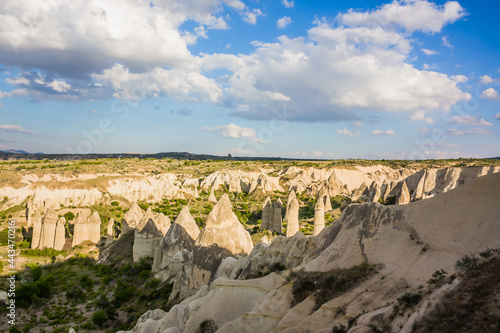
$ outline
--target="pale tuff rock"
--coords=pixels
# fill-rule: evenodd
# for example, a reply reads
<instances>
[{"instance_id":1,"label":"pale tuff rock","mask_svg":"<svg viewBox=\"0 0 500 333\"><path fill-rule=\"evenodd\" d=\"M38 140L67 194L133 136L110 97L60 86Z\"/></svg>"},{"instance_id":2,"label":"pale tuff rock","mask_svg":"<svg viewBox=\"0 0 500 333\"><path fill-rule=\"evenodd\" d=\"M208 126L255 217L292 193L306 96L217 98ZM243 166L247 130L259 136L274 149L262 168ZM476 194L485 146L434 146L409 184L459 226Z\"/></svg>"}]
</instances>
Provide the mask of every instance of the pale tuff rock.
<instances>
[{"instance_id":1,"label":"pale tuff rock","mask_svg":"<svg viewBox=\"0 0 500 333\"><path fill-rule=\"evenodd\" d=\"M155 214L152 212L151 207L148 207L148 208L141 218L137 226L137 230L141 230L145 227L149 220L153 220L154 223L156 219L156 218Z\"/></svg>"},{"instance_id":2,"label":"pale tuff rock","mask_svg":"<svg viewBox=\"0 0 500 333\"><path fill-rule=\"evenodd\" d=\"M28 201L26 205L25 213L27 225L27 228L29 228L33 226L33 221L31 215L32 214L34 213L32 201Z\"/></svg>"},{"instance_id":3,"label":"pale tuff rock","mask_svg":"<svg viewBox=\"0 0 500 333\"><path fill-rule=\"evenodd\" d=\"M352 200L355 201L361 198L368 190L367 186L365 182L363 182L360 186L360 187L355 190L352 194Z\"/></svg>"},{"instance_id":4,"label":"pale tuff rock","mask_svg":"<svg viewBox=\"0 0 500 333\"><path fill-rule=\"evenodd\" d=\"M287 224L287 230L286 237L290 237L295 235L295 234L299 232L299 223L298 219L299 209L299 204L297 199L293 198L291 203L290 206Z\"/></svg>"},{"instance_id":5,"label":"pale tuff rock","mask_svg":"<svg viewBox=\"0 0 500 333\"><path fill-rule=\"evenodd\" d=\"M101 220L97 211L95 211L88 220L78 217L74 223L74 232L72 246L73 247L84 242L88 240L97 245L100 241L100 230Z\"/></svg>"},{"instance_id":6,"label":"pale tuff rock","mask_svg":"<svg viewBox=\"0 0 500 333\"><path fill-rule=\"evenodd\" d=\"M330 197L327 190L324 186L322 186L318 194L318 198L322 198L321 199L323 202L325 211L329 211L332 210L331 201Z\"/></svg>"},{"instance_id":7,"label":"pale tuff rock","mask_svg":"<svg viewBox=\"0 0 500 333\"><path fill-rule=\"evenodd\" d=\"M216 244L220 247L227 250L234 255L247 255L253 250L253 244L250 236L238 219L232 210L231 203L227 194L224 194L213 208L206 220L206 226L201 232L197 240L197 245L207 247L213 244Z\"/></svg>"},{"instance_id":8,"label":"pale tuff rock","mask_svg":"<svg viewBox=\"0 0 500 333\"><path fill-rule=\"evenodd\" d=\"M317 235L324 229L325 225L325 207L322 198L318 198L317 203L315 207L314 226L313 235L315 236Z\"/></svg>"},{"instance_id":9,"label":"pale tuff rock","mask_svg":"<svg viewBox=\"0 0 500 333\"><path fill-rule=\"evenodd\" d=\"M156 216L155 222L157 227L161 232L163 236L167 233L171 225L171 222L168 216L167 216L162 213L157 213Z\"/></svg>"},{"instance_id":10,"label":"pale tuff rock","mask_svg":"<svg viewBox=\"0 0 500 333\"><path fill-rule=\"evenodd\" d=\"M294 197L295 199L296 197L296 191L292 189L289 194L287 200L286 211L285 216L285 220L288 220L289 210L290 205Z\"/></svg>"},{"instance_id":11,"label":"pale tuff rock","mask_svg":"<svg viewBox=\"0 0 500 333\"><path fill-rule=\"evenodd\" d=\"M53 209L48 209L46 212L42 222L40 240L39 247L40 249L47 248L53 248L54 244L56 228L56 224L58 219L57 215Z\"/></svg>"},{"instance_id":12,"label":"pale tuff rock","mask_svg":"<svg viewBox=\"0 0 500 333\"><path fill-rule=\"evenodd\" d=\"M270 226L272 211L272 203L270 198L268 195L265 200L262 207L262 209L261 230L267 230L271 227Z\"/></svg>"},{"instance_id":13,"label":"pale tuff rock","mask_svg":"<svg viewBox=\"0 0 500 333\"><path fill-rule=\"evenodd\" d=\"M163 234L157 227L156 223L150 218L143 228L140 230L135 230L133 249L133 259L136 263L141 257L147 257L154 258L155 252L163 238Z\"/></svg>"},{"instance_id":14,"label":"pale tuff rock","mask_svg":"<svg viewBox=\"0 0 500 333\"><path fill-rule=\"evenodd\" d=\"M272 212L273 210L272 219L272 223L270 223L270 229L278 233L282 233L283 229L282 224L282 209L283 203L282 205L281 199L277 198L279 199L272 205Z\"/></svg>"},{"instance_id":15,"label":"pale tuff rock","mask_svg":"<svg viewBox=\"0 0 500 333\"><path fill-rule=\"evenodd\" d=\"M397 205L401 205L408 204L410 201L410 193L407 186L405 181L404 180L400 192L397 198L396 203Z\"/></svg>"},{"instance_id":16,"label":"pale tuff rock","mask_svg":"<svg viewBox=\"0 0 500 333\"><path fill-rule=\"evenodd\" d=\"M381 196L381 187L377 184L376 183L370 197L371 200L369 201L374 202L378 202Z\"/></svg>"},{"instance_id":17,"label":"pale tuff rock","mask_svg":"<svg viewBox=\"0 0 500 333\"><path fill-rule=\"evenodd\" d=\"M137 228L144 214L144 211L140 208L136 202L134 202L130 207L123 219L122 234L124 234L130 230Z\"/></svg>"},{"instance_id":18,"label":"pale tuff rock","mask_svg":"<svg viewBox=\"0 0 500 333\"><path fill-rule=\"evenodd\" d=\"M38 248L40 244L40 239L42 226L42 222L40 216L38 212L36 212L32 219L33 221L33 232L32 237L31 248L34 249Z\"/></svg>"},{"instance_id":19,"label":"pale tuff rock","mask_svg":"<svg viewBox=\"0 0 500 333\"><path fill-rule=\"evenodd\" d=\"M62 217L58 219L56 226L54 244L53 248L58 251L62 250L65 244L65 225L66 221L64 217Z\"/></svg>"},{"instance_id":20,"label":"pale tuff rock","mask_svg":"<svg viewBox=\"0 0 500 333\"><path fill-rule=\"evenodd\" d=\"M185 206L170 227L159 245L156 249L153 264L153 272L155 272L155 276L163 281L165 281L177 275L183 268L178 265L173 265L171 261L177 253L182 252L178 257L177 264L183 264L191 260L191 252L194 248L196 239L198 238L200 231L187 206Z\"/></svg>"},{"instance_id":21,"label":"pale tuff rock","mask_svg":"<svg viewBox=\"0 0 500 333\"><path fill-rule=\"evenodd\" d=\"M212 187L210 191L210 195L209 196L208 201L212 203L217 203L217 200L214 193L214 188Z\"/></svg>"},{"instance_id":22,"label":"pale tuff rock","mask_svg":"<svg viewBox=\"0 0 500 333\"><path fill-rule=\"evenodd\" d=\"M113 218L111 218L108 223L107 227L106 244L107 245L111 244L113 242L114 238L114 223L115 223Z\"/></svg>"},{"instance_id":23,"label":"pale tuff rock","mask_svg":"<svg viewBox=\"0 0 500 333\"><path fill-rule=\"evenodd\" d=\"M227 186L228 190L232 192L241 192L250 193L250 185L252 181L256 180L260 173L251 172L247 173L239 170L219 170L207 175L201 182L200 187L203 191L212 188L217 191L223 185Z\"/></svg>"}]
</instances>

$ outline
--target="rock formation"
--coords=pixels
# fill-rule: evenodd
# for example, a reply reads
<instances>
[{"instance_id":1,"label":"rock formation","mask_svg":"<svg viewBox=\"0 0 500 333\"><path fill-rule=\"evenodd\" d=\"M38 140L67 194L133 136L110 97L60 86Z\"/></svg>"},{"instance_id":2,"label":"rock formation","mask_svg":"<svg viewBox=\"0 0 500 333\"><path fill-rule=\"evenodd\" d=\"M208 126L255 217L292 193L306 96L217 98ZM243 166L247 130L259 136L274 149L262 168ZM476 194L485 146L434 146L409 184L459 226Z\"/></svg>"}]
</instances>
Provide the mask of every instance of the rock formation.
<instances>
[{"instance_id":1,"label":"rock formation","mask_svg":"<svg viewBox=\"0 0 500 333\"><path fill-rule=\"evenodd\" d=\"M265 200L262 206L261 230L269 230L271 224L272 214L273 213L272 204L270 197L268 195Z\"/></svg>"},{"instance_id":2,"label":"rock formation","mask_svg":"<svg viewBox=\"0 0 500 333\"><path fill-rule=\"evenodd\" d=\"M122 234L124 234L130 230L137 228L144 214L144 211L140 208L136 202L134 202L129 209L125 215L122 222L123 222L122 227Z\"/></svg>"},{"instance_id":3,"label":"rock formation","mask_svg":"<svg viewBox=\"0 0 500 333\"><path fill-rule=\"evenodd\" d=\"M408 204L410 201L410 193L408 189L407 185L405 181L404 180L400 192L397 198L396 203L397 205L401 205Z\"/></svg>"},{"instance_id":4,"label":"rock formation","mask_svg":"<svg viewBox=\"0 0 500 333\"><path fill-rule=\"evenodd\" d=\"M58 218L54 210L49 208L46 212L42 222L39 246L40 249L47 248L54 248L54 243L56 230L56 226Z\"/></svg>"},{"instance_id":5,"label":"rock formation","mask_svg":"<svg viewBox=\"0 0 500 333\"><path fill-rule=\"evenodd\" d=\"M270 229L278 233L282 233L283 229L282 224L282 209L283 205L281 201L282 200L278 198L276 202L272 205L272 221L269 223Z\"/></svg>"},{"instance_id":6,"label":"rock formation","mask_svg":"<svg viewBox=\"0 0 500 333\"><path fill-rule=\"evenodd\" d=\"M293 198L291 202L288 216L287 227L286 237L290 237L294 236L298 231L299 233L299 223L298 219L299 211L299 204L297 199Z\"/></svg>"},{"instance_id":7,"label":"rock formation","mask_svg":"<svg viewBox=\"0 0 500 333\"><path fill-rule=\"evenodd\" d=\"M155 217L155 222L157 226L157 227L161 232L163 236L167 233L171 225L171 222L168 216L167 216L162 213L158 213Z\"/></svg>"},{"instance_id":8,"label":"rock formation","mask_svg":"<svg viewBox=\"0 0 500 333\"><path fill-rule=\"evenodd\" d=\"M33 218L33 232L32 237L31 248L34 249L38 248L40 244L40 239L42 226L42 222L38 212L37 212Z\"/></svg>"},{"instance_id":9,"label":"rock formation","mask_svg":"<svg viewBox=\"0 0 500 333\"><path fill-rule=\"evenodd\" d=\"M296 194L295 190L292 189L289 193L287 200L286 211L285 216L285 220L288 220L289 208L292 201L296 196Z\"/></svg>"},{"instance_id":10,"label":"rock formation","mask_svg":"<svg viewBox=\"0 0 500 333\"><path fill-rule=\"evenodd\" d=\"M227 250L234 255L249 255L253 248L253 244L250 236L233 212L231 203L227 194L224 194L207 217L205 228L201 232L197 240L197 245L207 247L216 244L220 247Z\"/></svg>"},{"instance_id":11,"label":"rock formation","mask_svg":"<svg viewBox=\"0 0 500 333\"><path fill-rule=\"evenodd\" d=\"M78 217L77 218L74 223L74 229L72 247L82 243L88 240L94 243L98 244L101 238L100 235L100 230L101 220L97 211L91 215L90 219L86 219Z\"/></svg>"},{"instance_id":12,"label":"rock formation","mask_svg":"<svg viewBox=\"0 0 500 333\"><path fill-rule=\"evenodd\" d=\"M324 202L322 198L318 198L315 208L314 225L313 235L315 236L317 235L324 229L325 225L325 211Z\"/></svg>"},{"instance_id":13,"label":"rock formation","mask_svg":"<svg viewBox=\"0 0 500 333\"><path fill-rule=\"evenodd\" d=\"M53 248L56 250L61 251L63 248L65 244L65 227L66 221L64 217L60 217L62 218L59 218L56 224L56 228L55 232L54 243Z\"/></svg>"},{"instance_id":14,"label":"rock formation","mask_svg":"<svg viewBox=\"0 0 500 333\"><path fill-rule=\"evenodd\" d=\"M320 198L323 200L324 210L324 211L328 211L332 210L331 201L330 197L328 193L328 192L324 186L323 185L318 193L318 198Z\"/></svg>"},{"instance_id":15,"label":"rock formation","mask_svg":"<svg viewBox=\"0 0 500 333\"><path fill-rule=\"evenodd\" d=\"M182 270L185 264L191 260L192 254L195 244L195 242L199 235L200 231L187 206L184 206L180 213L172 224L156 250L153 263L153 271L156 277L164 281L168 280L178 275ZM175 263L172 263L173 258L178 252L182 252L177 257Z\"/></svg>"},{"instance_id":16,"label":"rock formation","mask_svg":"<svg viewBox=\"0 0 500 333\"><path fill-rule=\"evenodd\" d=\"M213 186L210 191L210 194L208 198L208 201L212 203L217 203L217 200L215 196Z\"/></svg>"},{"instance_id":17,"label":"rock formation","mask_svg":"<svg viewBox=\"0 0 500 333\"><path fill-rule=\"evenodd\" d=\"M154 258L155 252L163 238L163 234L158 228L156 224L151 217L141 230L137 229L135 231L133 249L133 258L134 262L138 262L140 258L145 257Z\"/></svg>"},{"instance_id":18,"label":"rock formation","mask_svg":"<svg viewBox=\"0 0 500 333\"><path fill-rule=\"evenodd\" d=\"M111 218L108 223L107 227L106 244L107 245L111 244L113 242L114 238L114 220L115 219Z\"/></svg>"}]
</instances>

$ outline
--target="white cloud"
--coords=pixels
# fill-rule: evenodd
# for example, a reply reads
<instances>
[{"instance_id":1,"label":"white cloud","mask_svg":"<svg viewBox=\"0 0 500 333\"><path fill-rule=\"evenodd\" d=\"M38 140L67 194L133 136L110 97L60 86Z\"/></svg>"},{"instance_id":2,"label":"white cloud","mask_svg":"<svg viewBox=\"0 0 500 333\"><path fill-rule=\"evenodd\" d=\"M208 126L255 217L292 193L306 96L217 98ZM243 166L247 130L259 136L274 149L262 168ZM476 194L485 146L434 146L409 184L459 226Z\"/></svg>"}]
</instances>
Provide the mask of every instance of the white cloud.
<instances>
[{"instance_id":1,"label":"white cloud","mask_svg":"<svg viewBox=\"0 0 500 333\"><path fill-rule=\"evenodd\" d=\"M356 127L360 127L364 124L360 121L355 121L351 123L351 126Z\"/></svg>"},{"instance_id":2,"label":"white cloud","mask_svg":"<svg viewBox=\"0 0 500 333\"><path fill-rule=\"evenodd\" d=\"M469 130L463 131L465 130L450 129L446 132L448 132L448 134L456 136L462 136L467 134L470 135L486 135L493 134L493 132L491 131L480 128L474 128Z\"/></svg>"},{"instance_id":3,"label":"white cloud","mask_svg":"<svg viewBox=\"0 0 500 333\"><path fill-rule=\"evenodd\" d=\"M429 117L425 117L425 112L423 111L417 111L411 115L410 118L413 121L424 121L429 124L430 124L434 123L434 119Z\"/></svg>"},{"instance_id":4,"label":"white cloud","mask_svg":"<svg viewBox=\"0 0 500 333\"><path fill-rule=\"evenodd\" d=\"M360 131L354 131L354 132L349 130L345 128L341 130L340 129L336 129L338 134L340 135L344 135L349 136L355 138L359 136L360 135Z\"/></svg>"},{"instance_id":5,"label":"white cloud","mask_svg":"<svg viewBox=\"0 0 500 333\"><path fill-rule=\"evenodd\" d=\"M291 8L294 6L294 2L293 0L287 1L289 0L282 0L282 4L287 8Z\"/></svg>"},{"instance_id":6,"label":"white cloud","mask_svg":"<svg viewBox=\"0 0 500 333\"><path fill-rule=\"evenodd\" d=\"M493 88L488 88L482 92L481 97L490 99L495 100L500 100L500 97L497 91Z\"/></svg>"},{"instance_id":7,"label":"white cloud","mask_svg":"<svg viewBox=\"0 0 500 333\"><path fill-rule=\"evenodd\" d=\"M500 112L497 112L494 116L495 119L499 121L500 121Z\"/></svg>"},{"instance_id":8,"label":"white cloud","mask_svg":"<svg viewBox=\"0 0 500 333\"><path fill-rule=\"evenodd\" d=\"M98 114L98 111L96 110L90 110L89 113L94 114Z\"/></svg>"},{"instance_id":9,"label":"white cloud","mask_svg":"<svg viewBox=\"0 0 500 333\"><path fill-rule=\"evenodd\" d=\"M430 131L427 127L423 126L419 128L418 127L418 131L422 133L429 133Z\"/></svg>"},{"instance_id":10,"label":"white cloud","mask_svg":"<svg viewBox=\"0 0 500 333\"><path fill-rule=\"evenodd\" d=\"M442 39L442 45L447 47L451 49L454 47L449 43L449 42L446 36L443 36Z\"/></svg>"},{"instance_id":11,"label":"white cloud","mask_svg":"<svg viewBox=\"0 0 500 333\"><path fill-rule=\"evenodd\" d=\"M351 10L346 14L340 16L339 18L342 23L349 26L377 26L390 28L394 26L402 27L410 32L419 30L426 33L435 33L440 32L445 25L453 22L463 17L466 13L457 1L449 1L441 6L424 0L404 1L395 1L391 3L384 5L379 9L369 12L358 12Z\"/></svg>"},{"instance_id":12,"label":"white cloud","mask_svg":"<svg viewBox=\"0 0 500 333\"><path fill-rule=\"evenodd\" d=\"M374 130L370 133L373 135L377 135L375 136L382 135L395 135L395 132L393 130L389 129L390 130Z\"/></svg>"},{"instance_id":13,"label":"white cloud","mask_svg":"<svg viewBox=\"0 0 500 333\"><path fill-rule=\"evenodd\" d=\"M226 125L222 126L210 127L202 127L203 130L213 132L222 137L235 138L256 138L256 131L251 128L241 127L233 123Z\"/></svg>"},{"instance_id":14,"label":"white cloud","mask_svg":"<svg viewBox=\"0 0 500 333\"><path fill-rule=\"evenodd\" d=\"M279 29L283 29L287 27L288 25L292 23L292 19L290 17L286 16L283 17L277 20L277 26Z\"/></svg>"},{"instance_id":15,"label":"white cloud","mask_svg":"<svg viewBox=\"0 0 500 333\"><path fill-rule=\"evenodd\" d=\"M318 158L323 156L324 154L324 152L320 151L314 151L310 154L314 157Z\"/></svg>"},{"instance_id":16,"label":"white cloud","mask_svg":"<svg viewBox=\"0 0 500 333\"><path fill-rule=\"evenodd\" d=\"M109 86L113 87L115 92L113 96L117 98L132 100L138 100L148 97L143 94L150 96L162 95L183 102L208 102L217 103L222 97L222 91L219 85L212 79L208 78L197 72L180 69L172 69L156 68L147 73L133 73L120 64L116 64L110 69L105 70L102 74L94 75L95 80Z\"/></svg>"},{"instance_id":17,"label":"white cloud","mask_svg":"<svg viewBox=\"0 0 500 333\"><path fill-rule=\"evenodd\" d=\"M483 84L488 84L494 81L493 80L493 79L487 75L485 75L480 77L480 82Z\"/></svg>"},{"instance_id":18,"label":"white cloud","mask_svg":"<svg viewBox=\"0 0 500 333\"><path fill-rule=\"evenodd\" d=\"M23 133L34 134L35 132L29 130L25 130L21 125L0 125L0 131L17 132Z\"/></svg>"},{"instance_id":19,"label":"white cloud","mask_svg":"<svg viewBox=\"0 0 500 333\"><path fill-rule=\"evenodd\" d=\"M453 123L457 123L465 125L478 126L493 126L492 122L487 121L479 116L476 116L464 115L462 116L452 116L448 118L448 122Z\"/></svg>"},{"instance_id":20,"label":"white cloud","mask_svg":"<svg viewBox=\"0 0 500 333\"><path fill-rule=\"evenodd\" d=\"M437 143L437 146L445 148L450 148L459 149L461 146L457 144L449 143Z\"/></svg>"},{"instance_id":21,"label":"white cloud","mask_svg":"<svg viewBox=\"0 0 500 333\"><path fill-rule=\"evenodd\" d=\"M439 52L432 50L423 48L422 51L424 54L429 55L427 56L439 54Z\"/></svg>"},{"instance_id":22,"label":"white cloud","mask_svg":"<svg viewBox=\"0 0 500 333\"><path fill-rule=\"evenodd\" d=\"M246 11L243 15L243 21L253 25L256 24L257 20L257 18L263 14L260 9L254 9L250 11Z\"/></svg>"}]
</instances>

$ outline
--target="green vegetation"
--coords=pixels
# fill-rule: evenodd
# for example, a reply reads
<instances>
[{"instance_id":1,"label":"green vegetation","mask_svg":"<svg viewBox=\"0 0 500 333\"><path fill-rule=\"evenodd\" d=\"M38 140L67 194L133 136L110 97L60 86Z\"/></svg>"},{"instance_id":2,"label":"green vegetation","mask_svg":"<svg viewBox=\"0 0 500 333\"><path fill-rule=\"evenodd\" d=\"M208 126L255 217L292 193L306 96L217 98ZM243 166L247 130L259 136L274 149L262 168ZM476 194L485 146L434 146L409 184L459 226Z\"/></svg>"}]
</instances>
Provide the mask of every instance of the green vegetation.
<instances>
[{"instance_id":1,"label":"green vegetation","mask_svg":"<svg viewBox=\"0 0 500 333\"><path fill-rule=\"evenodd\" d=\"M422 298L422 295L418 293L405 292L402 296L397 299L399 303L403 305L405 307L411 307L419 303Z\"/></svg>"},{"instance_id":2,"label":"green vegetation","mask_svg":"<svg viewBox=\"0 0 500 333\"><path fill-rule=\"evenodd\" d=\"M473 268L479 263L479 259L475 255L471 253L470 255L466 255L464 256L456 262L455 267L458 271L466 272L471 270Z\"/></svg>"}]
</instances>

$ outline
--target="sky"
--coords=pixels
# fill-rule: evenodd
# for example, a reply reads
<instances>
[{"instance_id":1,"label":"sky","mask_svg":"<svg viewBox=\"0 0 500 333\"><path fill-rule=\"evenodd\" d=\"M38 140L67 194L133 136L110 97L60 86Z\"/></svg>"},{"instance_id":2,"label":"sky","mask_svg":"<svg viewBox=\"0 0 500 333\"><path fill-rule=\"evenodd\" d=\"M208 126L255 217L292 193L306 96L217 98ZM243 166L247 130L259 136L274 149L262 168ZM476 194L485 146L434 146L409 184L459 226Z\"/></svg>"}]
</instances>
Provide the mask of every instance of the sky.
<instances>
[{"instance_id":1,"label":"sky","mask_svg":"<svg viewBox=\"0 0 500 333\"><path fill-rule=\"evenodd\" d=\"M328 159L353 158L384 159L426 159L500 156L500 44L499 1L409 1L189 0L65 0L3 0L0 4L0 150L14 149L48 153L148 153L180 151L202 154Z\"/></svg>"}]
</instances>

